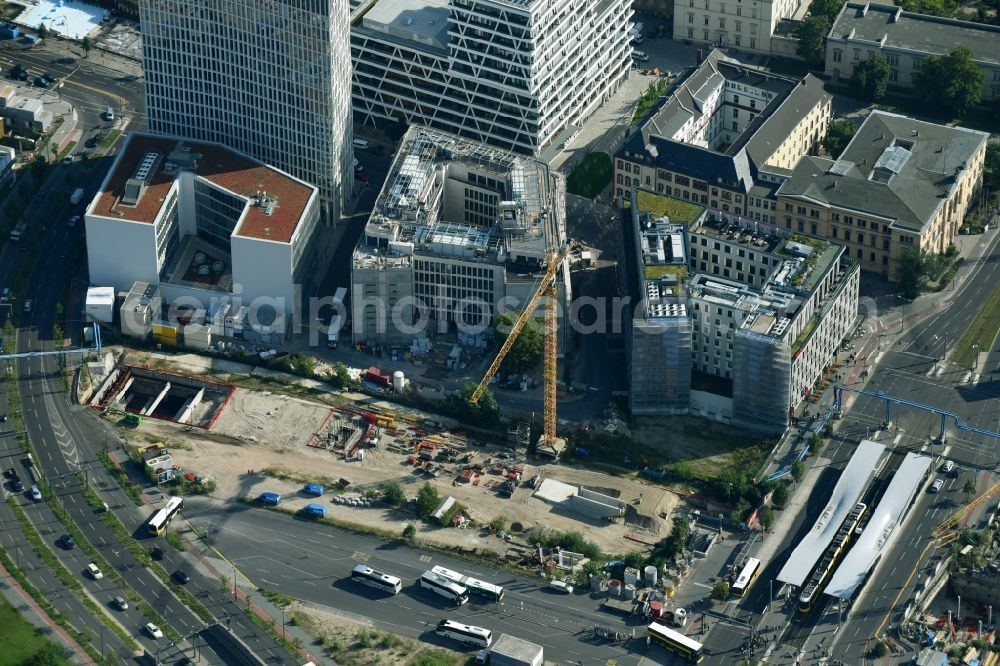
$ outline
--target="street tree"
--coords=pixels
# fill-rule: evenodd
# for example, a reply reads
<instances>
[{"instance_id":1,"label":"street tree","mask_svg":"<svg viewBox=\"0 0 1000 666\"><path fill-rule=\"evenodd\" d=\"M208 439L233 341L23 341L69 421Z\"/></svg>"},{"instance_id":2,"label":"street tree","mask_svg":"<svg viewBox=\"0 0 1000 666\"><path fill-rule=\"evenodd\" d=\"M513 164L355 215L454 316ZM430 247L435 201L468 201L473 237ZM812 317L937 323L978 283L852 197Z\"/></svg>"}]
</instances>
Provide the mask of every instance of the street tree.
<instances>
[{"instance_id":1,"label":"street tree","mask_svg":"<svg viewBox=\"0 0 1000 666\"><path fill-rule=\"evenodd\" d=\"M852 86L859 97L871 101L879 101L886 95L891 71L889 64L885 58L879 53L874 53L864 60L855 65L851 80Z\"/></svg>"},{"instance_id":2,"label":"street tree","mask_svg":"<svg viewBox=\"0 0 1000 666\"><path fill-rule=\"evenodd\" d=\"M543 349L544 339L537 321L531 320L523 327L504 360L504 367L515 373L523 373L535 367L541 358ZM506 340L508 334L517 318L518 313L504 313L497 316L496 323L500 342Z\"/></svg>"},{"instance_id":3,"label":"street tree","mask_svg":"<svg viewBox=\"0 0 1000 666\"><path fill-rule=\"evenodd\" d=\"M964 496L967 503L971 501L975 496L977 492L976 482L971 478L966 480L962 490Z\"/></svg>"},{"instance_id":4,"label":"street tree","mask_svg":"<svg viewBox=\"0 0 1000 666\"><path fill-rule=\"evenodd\" d=\"M453 412L471 424L486 428L495 427L500 421L499 405L493 393L486 387L476 403L472 404L471 399L476 388L475 384L467 383L457 397L448 402Z\"/></svg>"},{"instance_id":5,"label":"street tree","mask_svg":"<svg viewBox=\"0 0 1000 666\"><path fill-rule=\"evenodd\" d=\"M84 51L84 56L85 58L89 56L89 53L93 46L93 40L88 36L84 36L81 41L81 45Z\"/></svg>"},{"instance_id":6,"label":"street tree","mask_svg":"<svg viewBox=\"0 0 1000 666\"><path fill-rule=\"evenodd\" d=\"M391 506L398 507L402 505L406 500L405 491L401 483L394 480L390 480L381 484L380 488L382 492L382 499Z\"/></svg>"},{"instance_id":7,"label":"street tree","mask_svg":"<svg viewBox=\"0 0 1000 666\"><path fill-rule=\"evenodd\" d=\"M944 56L928 56L924 58L915 79L915 89L924 101L937 105L941 105L959 117L963 116L980 101L985 75L973 60L971 50L961 45Z\"/></svg>"},{"instance_id":8,"label":"street tree","mask_svg":"<svg viewBox=\"0 0 1000 666\"><path fill-rule=\"evenodd\" d=\"M911 300L917 297L926 289L933 263L933 257L927 250L916 248L907 248L900 253L899 261L897 265L896 278L904 297Z\"/></svg>"},{"instance_id":9,"label":"street tree","mask_svg":"<svg viewBox=\"0 0 1000 666\"><path fill-rule=\"evenodd\" d=\"M43 23L39 23L37 30L37 36L40 40L46 38L48 34L48 30L47 26Z\"/></svg>"},{"instance_id":10,"label":"street tree","mask_svg":"<svg viewBox=\"0 0 1000 666\"><path fill-rule=\"evenodd\" d=\"M765 507L758 513L758 519L762 528L765 532L769 532L774 522L774 511L769 507Z\"/></svg>"},{"instance_id":11,"label":"street tree","mask_svg":"<svg viewBox=\"0 0 1000 666\"><path fill-rule=\"evenodd\" d=\"M779 481L773 490L771 500L774 507L778 509L783 509L787 504L789 497L788 485L782 481Z\"/></svg>"},{"instance_id":12,"label":"street tree","mask_svg":"<svg viewBox=\"0 0 1000 666\"><path fill-rule=\"evenodd\" d=\"M854 122L848 119L837 119L829 123L827 132L822 141L823 147L832 159L837 159L849 143L857 131L857 127Z\"/></svg>"},{"instance_id":13,"label":"street tree","mask_svg":"<svg viewBox=\"0 0 1000 666\"><path fill-rule=\"evenodd\" d=\"M801 459L796 459L793 463L791 467L791 472L792 476L796 483L800 482L804 476L805 468L804 464Z\"/></svg>"},{"instance_id":14,"label":"street tree","mask_svg":"<svg viewBox=\"0 0 1000 666\"><path fill-rule=\"evenodd\" d=\"M728 599L730 592L730 583L726 580L719 580L713 586L711 594L712 598L722 603Z\"/></svg>"},{"instance_id":15,"label":"street tree","mask_svg":"<svg viewBox=\"0 0 1000 666\"><path fill-rule=\"evenodd\" d=\"M412 542L416 536L417 531L413 524L407 524L404 528L402 534L403 538L408 542Z\"/></svg>"},{"instance_id":16,"label":"street tree","mask_svg":"<svg viewBox=\"0 0 1000 666\"><path fill-rule=\"evenodd\" d=\"M423 520L427 520L441 502L440 496L437 490L427 481L419 490L417 498L417 502L418 516Z\"/></svg>"},{"instance_id":17,"label":"street tree","mask_svg":"<svg viewBox=\"0 0 1000 666\"><path fill-rule=\"evenodd\" d=\"M806 63L812 67L818 67L823 63L825 55L825 39L831 27L831 22L827 17L813 15L801 22L795 31L795 35L799 42L797 53L805 59Z\"/></svg>"}]
</instances>

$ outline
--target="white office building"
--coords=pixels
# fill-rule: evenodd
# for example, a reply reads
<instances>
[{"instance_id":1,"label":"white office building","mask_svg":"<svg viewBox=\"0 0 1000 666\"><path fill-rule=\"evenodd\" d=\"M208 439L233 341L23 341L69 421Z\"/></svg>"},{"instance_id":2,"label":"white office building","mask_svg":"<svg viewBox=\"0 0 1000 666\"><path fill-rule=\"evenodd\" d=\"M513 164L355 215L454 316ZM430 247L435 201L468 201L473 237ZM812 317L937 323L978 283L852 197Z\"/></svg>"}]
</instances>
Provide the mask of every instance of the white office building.
<instances>
[{"instance_id":1,"label":"white office building","mask_svg":"<svg viewBox=\"0 0 1000 666\"><path fill-rule=\"evenodd\" d=\"M394 121L428 126L519 153L538 154L572 124L581 121L609 97L626 78L632 62L628 33L632 11L630 0L420 0L376 0L357 9L363 14L351 29L351 47L354 64L353 97L356 124L384 129Z\"/></svg>"},{"instance_id":2,"label":"white office building","mask_svg":"<svg viewBox=\"0 0 1000 666\"><path fill-rule=\"evenodd\" d=\"M318 187L327 223L335 222L352 183L350 92L349 10L346 0L157 0L140 3L140 11L148 124L150 131L227 145Z\"/></svg>"},{"instance_id":3,"label":"white office building","mask_svg":"<svg viewBox=\"0 0 1000 666\"><path fill-rule=\"evenodd\" d=\"M155 287L167 306L180 301L200 310L216 311L219 303L231 303L233 312L246 307L263 326L298 315L300 302L299 287L316 275L317 257L312 242L320 222L318 189L286 173L217 144L201 143L161 135L131 134L85 214L89 277L94 284L114 287L117 292L129 291L136 281Z\"/></svg>"}]
</instances>

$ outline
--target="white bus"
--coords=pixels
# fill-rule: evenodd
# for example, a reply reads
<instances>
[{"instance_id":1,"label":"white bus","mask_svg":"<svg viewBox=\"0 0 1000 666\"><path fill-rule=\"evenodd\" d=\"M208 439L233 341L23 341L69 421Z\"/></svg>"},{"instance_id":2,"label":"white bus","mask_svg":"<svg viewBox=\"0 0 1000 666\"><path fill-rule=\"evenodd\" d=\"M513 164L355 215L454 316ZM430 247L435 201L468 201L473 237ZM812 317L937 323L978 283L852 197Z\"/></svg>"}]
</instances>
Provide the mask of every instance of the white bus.
<instances>
[{"instance_id":1,"label":"white bus","mask_svg":"<svg viewBox=\"0 0 1000 666\"><path fill-rule=\"evenodd\" d=\"M503 587L475 579L461 574L455 571L439 566L434 566L431 571L436 574L452 581L467 588L468 592L473 595L487 598L491 601L498 602L503 598L504 591Z\"/></svg>"},{"instance_id":2,"label":"white bus","mask_svg":"<svg viewBox=\"0 0 1000 666\"><path fill-rule=\"evenodd\" d=\"M402 584L400 578L377 571L363 564L357 564L354 568L351 575L352 580L357 582L380 590L392 594L396 594L400 592Z\"/></svg>"},{"instance_id":3,"label":"white bus","mask_svg":"<svg viewBox=\"0 0 1000 666\"><path fill-rule=\"evenodd\" d=\"M156 511L147 523L147 530L152 535L161 535L177 513L181 511L183 507L183 499L178 497L171 497L163 508Z\"/></svg>"},{"instance_id":4,"label":"white bus","mask_svg":"<svg viewBox=\"0 0 1000 666\"><path fill-rule=\"evenodd\" d=\"M761 561L755 558L750 558L739 574L731 589L731 594L738 597L743 597L747 589L751 586L758 574L760 569Z\"/></svg>"},{"instance_id":5,"label":"white bus","mask_svg":"<svg viewBox=\"0 0 1000 666\"><path fill-rule=\"evenodd\" d=\"M466 588L450 580L431 571L426 571L421 575L420 582L420 586L433 592L451 601L456 605L464 605L468 600L468 596Z\"/></svg>"},{"instance_id":6,"label":"white bus","mask_svg":"<svg viewBox=\"0 0 1000 666\"><path fill-rule=\"evenodd\" d=\"M442 620L438 625L435 633L439 636L450 638L463 644L480 648L488 648L492 642L492 632L483 628L463 624L450 620Z\"/></svg>"},{"instance_id":7,"label":"white bus","mask_svg":"<svg viewBox=\"0 0 1000 666\"><path fill-rule=\"evenodd\" d=\"M695 664L701 663L703 656L703 645L696 641L659 623L654 622L647 626L647 641L652 640L669 650Z\"/></svg>"}]
</instances>

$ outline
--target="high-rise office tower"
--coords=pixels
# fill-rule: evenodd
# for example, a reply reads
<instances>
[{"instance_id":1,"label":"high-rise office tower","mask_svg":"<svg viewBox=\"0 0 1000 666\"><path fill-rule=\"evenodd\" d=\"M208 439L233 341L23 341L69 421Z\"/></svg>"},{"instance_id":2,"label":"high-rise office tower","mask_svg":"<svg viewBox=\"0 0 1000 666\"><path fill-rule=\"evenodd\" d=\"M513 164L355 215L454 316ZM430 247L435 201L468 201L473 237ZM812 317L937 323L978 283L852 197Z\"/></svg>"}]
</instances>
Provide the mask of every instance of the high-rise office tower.
<instances>
[{"instance_id":1,"label":"high-rise office tower","mask_svg":"<svg viewBox=\"0 0 1000 666\"><path fill-rule=\"evenodd\" d=\"M335 223L352 184L349 25L349 9L346 0L140 0L140 14L149 130L204 141L218 142L285 171L318 187L327 224Z\"/></svg>"},{"instance_id":2,"label":"high-rise office tower","mask_svg":"<svg viewBox=\"0 0 1000 666\"><path fill-rule=\"evenodd\" d=\"M629 30L632 26L632 0L379 0L367 3L351 0L361 13L350 33L354 63L353 98L356 123L383 129L395 122L411 125L424 125L521 153L538 154L554 143L566 140L573 131L569 126L582 121L620 86L632 65Z\"/></svg>"}]
</instances>

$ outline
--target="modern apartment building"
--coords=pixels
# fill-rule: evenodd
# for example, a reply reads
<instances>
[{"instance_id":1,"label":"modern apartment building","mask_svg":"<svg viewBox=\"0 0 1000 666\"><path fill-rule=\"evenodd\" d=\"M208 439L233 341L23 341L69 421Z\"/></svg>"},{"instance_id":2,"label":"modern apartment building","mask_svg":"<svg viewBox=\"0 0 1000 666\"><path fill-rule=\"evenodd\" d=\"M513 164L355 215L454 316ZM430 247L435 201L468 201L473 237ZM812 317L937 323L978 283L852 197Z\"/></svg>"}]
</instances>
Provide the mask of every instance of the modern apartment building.
<instances>
[{"instance_id":1,"label":"modern apartment building","mask_svg":"<svg viewBox=\"0 0 1000 666\"><path fill-rule=\"evenodd\" d=\"M827 37L826 46L825 73L834 80L850 80L856 64L865 60L871 55L879 53L886 59L890 67L890 87L913 88L923 60L930 55L941 56L961 45L970 49L973 60L984 73L982 96L984 101L1000 98L1000 26L969 22L908 12L891 4L848 2L842 8Z\"/></svg>"},{"instance_id":2,"label":"modern apartment building","mask_svg":"<svg viewBox=\"0 0 1000 666\"><path fill-rule=\"evenodd\" d=\"M319 188L326 224L335 224L352 182L350 91L349 10L345 0L157 0L140 3L140 11L147 112L150 131L202 141L218 142L282 170Z\"/></svg>"},{"instance_id":3,"label":"modern apartment building","mask_svg":"<svg viewBox=\"0 0 1000 666\"><path fill-rule=\"evenodd\" d=\"M379 346L410 348L416 339L463 334L474 337L491 328L498 312L519 310L533 293L540 273L546 269L550 251L565 243L565 194L561 179L554 177L543 163L452 135L421 127L411 127L406 134L353 256L351 302L353 340ZM559 297L563 306L569 299L569 271L564 262L559 279Z\"/></svg>"},{"instance_id":4,"label":"modern apartment building","mask_svg":"<svg viewBox=\"0 0 1000 666\"><path fill-rule=\"evenodd\" d=\"M775 223L774 192L802 155L817 153L831 116L831 98L823 89L821 80L809 75L800 80L747 67L714 50L687 79L677 86L655 114L623 144L615 156L614 189L617 199L628 198L635 187L698 203L722 214L770 224Z\"/></svg>"},{"instance_id":5,"label":"modern apartment building","mask_svg":"<svg viewBox=\"0 0 1000 666\"><path fill-rule=\"evenodd\" d=\"M771 54L772 38L780 21L792 17L799 5L799 0L687 0L673 0L673 39L724 48L731 47L744 51Z\"/></svg>"},{"instance_id":6,"label":"modern apartment building","mask_svg":"<svg viewBox=\"0 0 1000 666\"><path fill-rule=\"evenodd\" d=\"M183 299L189 305L210 311L215 303L230 303L234 313L241 308L255 309L261 323L269 326L276 320L287 322L300 311L300 285L307 289L317 274L317 257L313 241L319 227L320 211L318 190L306 182L221 145L195 142L163 135L131 133L100 188L84 213L90 279L93 284L114 287L116 291L129 291L136 281L156 286L168 305Z\"/></svg>"},{"instance_id":7,"label":"modern apartment building","mask_svg":"<svg viewBox=\"0 0 1000 666\"><path fill-rule=\"evenodd\" d=\"M853 328L857 314L859 270L842 245L792 233L774 226L742 220L726 220L701 205L637 189L630 206L624 209L620 278L629 296L639 304L629 325L626 345L630 382L630 409L636 415L693 414L767 434L783 432L788 423L789 411L805 399L831 362L841 343Z\"/></svg>"},{"instance_id":8,"label":"modern apartment building","mask_svg":"<svg viewBox=\"0 0 1000 666\"><path fill-rule=\"evenodd\" d=\"M862 268L895 279L899 258L904 249L919 248L935 253L945 252L957 233L981 184L988 134L961 127L948 127L876 110L868 116L838 160L804 156L776 193L778 225L789 231L823 237L843 244Z\"/></svg>"},{"instance_id":9,"label":"modern apartment building","mask_svg":"<svg viewBox=\"0 0 1000 666\"><path fill-rule=\"evenodd\" d=\"M358 10L364 14L351 30L351 48L354 65L353 94L355 124L384 129L394 122L431 127L518 153L535 155L556 139L570 124L583 120L618 88L631 68L631 49L628 34L632 12L630 0L420 0L378 0Z\"/></svg>"}]
</instances>

